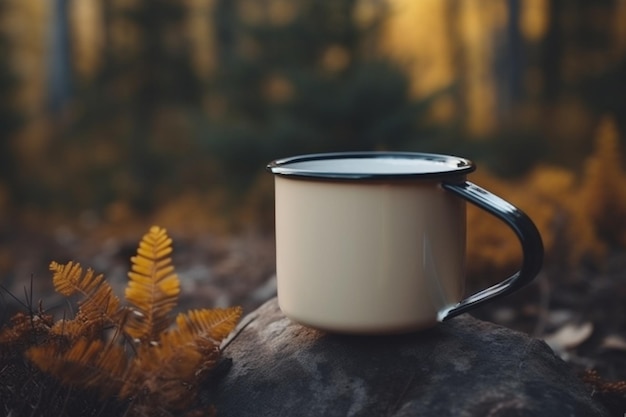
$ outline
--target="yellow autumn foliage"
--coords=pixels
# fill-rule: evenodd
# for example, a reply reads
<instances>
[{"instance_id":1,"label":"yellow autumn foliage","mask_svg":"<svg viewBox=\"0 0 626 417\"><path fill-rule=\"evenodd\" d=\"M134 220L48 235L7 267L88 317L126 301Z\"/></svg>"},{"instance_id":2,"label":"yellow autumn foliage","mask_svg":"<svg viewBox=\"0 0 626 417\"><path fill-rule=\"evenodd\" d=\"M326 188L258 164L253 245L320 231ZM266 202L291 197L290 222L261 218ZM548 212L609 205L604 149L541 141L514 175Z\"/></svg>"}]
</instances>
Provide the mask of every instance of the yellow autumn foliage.
<instances>
[{"instance_id":1,"label":"yellow autumn foliage","mask_svg":"<svg viewBox=\"0 0 626 417\"><path fill-rule=\"evenodd\" d=\"M565 169L546 165L537 166L523 178L513 181L504 181L482 170L471 176L470 180L503 197L527 213L536 224L543 238L547 262L554 262L566 266L574 266L583 261L599 264L610 249L626 246L626 172L623 167L617 131L612 119L606 118L601 121L594 138L594 151L588 158L582 172L578 175ZM470 275L475 277L515 269L521 261L521 249L512 231L487 214L473 207L468 208L468 255Z\"/></svg>"},{"instance_id":2,"label":"yellow autumn foliage","mask_svg":"<svg viewBox=\"0 0 626 417\"><path fill-rule=\"evenodd\" d=\"M242 312L240 307L221 309L198 309L172 316L171 312L177 304L180 284L171 261L172 241L164 229L153 225L140 242L136 256L131 258L132 268L126 293L127 306L123 306L102 274L96 274L90 269L85 270L77 263L60 264L54 261L50 264L55 290L64 296L81 295L78 311L73 318L64 318L56 321L40 307L38 312L16 314L9 325L0 330L0 347L22 350L27 358L42 371L51 374L64 384L75 387L95 389L105 398L115 396L121 399L133 399L127 415L152 415L154 410L182 411L192 403L203 377L215 366L220 356L220 344L234 328Z\"/></svg>"}]
</instances>

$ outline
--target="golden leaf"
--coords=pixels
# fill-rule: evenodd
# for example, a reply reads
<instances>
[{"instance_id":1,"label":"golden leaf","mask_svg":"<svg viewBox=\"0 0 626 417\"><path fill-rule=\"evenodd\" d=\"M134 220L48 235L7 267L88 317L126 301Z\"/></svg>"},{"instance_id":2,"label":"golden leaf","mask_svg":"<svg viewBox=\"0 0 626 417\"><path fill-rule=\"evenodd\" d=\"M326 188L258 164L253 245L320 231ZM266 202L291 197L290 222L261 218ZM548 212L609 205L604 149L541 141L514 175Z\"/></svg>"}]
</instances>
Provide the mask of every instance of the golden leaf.
<instances>
[{"instance_id":1,"label":"golden leaf","mask_svg":"<svg viewBox=\"0 0 626 417\"><path fill-rule=\"evenodd\" d=\"M224 338L230 334L236 325L242 313L241 307L231 307L224 309L208 309L192 310L184 314L179 314L176 319L177 328L174 332L179 334L183 338L190 338L194 341L201 339L209 339L218 345Z\"/></svg>"},{"instance_id":2,"label":"golden leaf","mask_svg":"<svg viewBox=\"0 0 626 417\"><path fill-rule=\"evenodd\" d=\"M194 399L197 382L195 376L196 371L202 360L202 355L194 345L159 344L152 346L144 344L137 347L137 355L135 356L119 395L124 398L134 396L138 393L141 393L140 401L170 409L181 409L189 404Z\"/></svg>"},{"instance_id":3,"label":"golden leaf","mask_svg":"<svg viewBox=\"0 0 626 417\"><path fill-rule=\"evenodd\" d=\"M102 274L97 275L89 268L85 274L79 263L70 262L64 265L52 262L49 269L53 272L53 282L58 293L68 296L78 293L85 297L79 304L79 311L74 319L55 324L53 328L53 333L67 336L74 339L101 331L107 324L117 324L122 316L119 299L114 294L110 285L105 281Z\"/></svg>"},{"instance_id":4,"label":"golden leaf","mask_svg":"<svg viewBox=\"0 0 626 417\"><path fill-rule=\"evenodd\" d=\"M172 241L168 236L165 229L153 226L143 238L139 245L136 256L131 258L132 269L128 274L130 280L125 293L126 298L135 308L133 312L129 317L124 329L127 334L136 339L151 341L158 340L158 335L168 327L170 323L168 313L176 306L180 289L180 284L169 256L172 251Z\"/></svg>"},{"instance_id":5,"label":"golden leaf","mask_svg":"<svg viewBox=\"0 0 626 417\"><path fill-rule=\"evenodd\" d=\"M62 265L56 262L51 262L49 268L53 273L53 283L56 291L65 296L70 296L78 292L86 297L101 285L109 285L104 283L104 279L102 274L95 276L94 271L90 268L83 276L83 270L79 263L70 262L66 264Z\"/></svg>"},{"instance_id":6,"label":"golden leaf","mask_svg":"<svg viewBox=\"0 0 626 417\"><path fill-rule=\"evenodd\" d=\"M76 386L89 387L98 387L102 395L117 393L124 380L127 364L126 356L121 346L107 344L100 340L91 340L84 338L80 338L65 351L61 351L58 345L51 343L30 348L26 353L27 357L43 371L55 375L65 383Z\"/></svg>"},{"instance_id":7,"label":"golden leaf","mask_svg":"<svg viewBox=\"0 0 626 417\"><path fill-rule=\"evenodd\" d=\"M175 321L177 326L168 330L173 321L168 315L177 304L180 286L171 261L172 243L165 230L155 226L142 239L132 263L126 295L131 307L123 307L102 275L97 275L89 268L85 273L79 263L71 262L64 265L54 262L50 263L55 289L65 296L82 295L77 313L74 318L54 320L43 312L15 315L10 326L0 332L0 341L11 347L19 343L26 356L43 371L51 374L65 384L98 389L103 396L112 395L124 399L132 398L130 412L134 415L147 415L156 410L182 410L192 404L205 372L214 367L220 355L220 342L232 331L241 315L241 308L191 310L185 314L179 314ZM111 338L110 329L115 331Z\"/></svg>"}]
</instances>

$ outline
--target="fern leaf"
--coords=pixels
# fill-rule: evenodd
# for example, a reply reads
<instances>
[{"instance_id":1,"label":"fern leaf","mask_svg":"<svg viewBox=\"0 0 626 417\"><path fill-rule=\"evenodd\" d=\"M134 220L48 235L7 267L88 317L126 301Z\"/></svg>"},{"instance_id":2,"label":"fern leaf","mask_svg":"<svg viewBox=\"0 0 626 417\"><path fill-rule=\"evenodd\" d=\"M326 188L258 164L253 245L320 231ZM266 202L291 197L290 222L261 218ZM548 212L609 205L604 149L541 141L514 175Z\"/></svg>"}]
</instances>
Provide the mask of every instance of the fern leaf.
<instances>
[{"instance_id":1,"label":"fern leaf","mask_svg":"<svg viewBox=\"0 0 626 417\"><path fill-rule=\"evenodd\" d=\"M219 344L234 328L242 312L240 306L231 308L210 310L206 309L190 311L186 314L178 314L176 321L178 327L167 332L162 333L158 344L151 346L142 345L138 349L133 375L140 380L150 381L154 379L152 367L157 366L158 377L162 384L171 379L190 387L196 386L196 382L209 370L215 366L220 355Z\"/></svg>"},{"instance_id":2,"label":"fern leaf","mask_svg":"<svg viewBox=\"0 0 626 417\"><path fill-rule=\"evenodd\" d=\"M192 310L184 314L179 314L176 319L177 327L177 332L184 338L190 338L191 340L204 339L210 340L219 345L224 338L230 334L235 327L242 313L241 307L231 307L224 309L208 309Z\"/></svg>"},{"instance_id":3,"label":"fern leaf","mask_svg":"<svg viewBox=\"0 0 626 417\"><path fill-rule=\"evenodd\" d=\"M104 279L103 274L95 275L93 270L89 269L84 273L80 264L71 262L64 265L52 262L49 269L53 271L53 281L56 291L67 296L77 293L82 294L85 298L79 302L79 311L73 320L65 320L53 328L53 333L65 335L73 339L85 336L93 336L107 325L117 323L120 319L121 309L119 300L113 292L112 288Z\"/></svg>"},{"instance_id":4,"label":"fern leaf","mask_svg":"<svg viewBox=\"0 0 626 417\"><path fill-rule=\"evenodd\" d=\"M220 343L234 328L242 313L242 308L192 310L176 317L177 328L167 330L172 321L169 315L177 303L180 290L180 284L171 261L172 242L164 229L153 226L140 242L135 256L130 259L132 264L125 296L131 307L123 308L102 275L97 275L90 269L84 272L79 263L70 262L64 265L54 262L50 264L56 291L67 296L79 294L84 297L79 303L78 314L72 319L63 319L53 323L49 317L40 329L45 335L44 342L27 350L26 356L43 371L52 374L66 384L96 388L104 395L115 395L121 398L132 398L133 408L149 410L162 409L183 411L193 402L205 371L213 368L220 356ZM27 334L33 321L24 316L14 320L14 329L0 332L0 339L16 340ZM125 344L129 338L115 339L121 331L138 341L130 352ZM119 331L110 340L104 331L112 327Z\"/></svg>"},{"instance_id":5,"label":"fern leaf","mask_svg":"<svg viewBox=\"0 0 626 417\"><path fill-rule=\"evenodd\" d=\"M125 293L126 298L134 307L134 314L130 315L124 329L131 337L145 341L153 341L158 340L158 335L170 325L169 312L176 306L180 289L180 284L169 256L172 251L172 241L168 236L165 229L153 226L143 238L139 245L136 256L131 258L132 265L131 270L128 274L130 280Z\"/></svg>"},{"instance_id":6,"label":"fern leaf","mask_svg":"<svg viewBox=\"0 0 626 417\"><path fill-rule=\"evenodd\" d=\"M196 350L201 356L201 360L196 367L195 375L198 380L202 379L208 371L214 368L220 356L220 345L223 339L227 337L235 327L242 313L242 309L238 306L225 309L212 309L192 310L185 314L179 314L176 319L177 329L162 337L162 346L171 343L177 345L191 344Z\"/></svg>"},{"instance_id":7,"label":"fern leaf","mask_svg":"<svg viewBox=\"0 0 626 417\"><path fill-rule=\"evenodd\" d=\"M50 333L51 328L53 325L53 319L51 315L40 313L36 314L32 313L17 312L11 319L10 325L5 327L0 330L0 346L8 347L17 345L37 343L41 339L46 340Z\"/></svg>"},{"instance_id":8,"label":"fern leaf","mask_svg":"<svg viewBox=\"0 0 626 417\"><path fill-rule=\"evenodd\" d=\"M95 275L93 270L89 268L84 275L83 270L79 263L70 262L66 264L62 265L56 262L51 262L49 268L53 273L53 283L56 291L63 295L68 296L78 293L87 296L104 283L103 274Z\"/></svg>"},{"instance_id":9,"label":"fern leaf","mask_svg":"<svg viewBox=\"0 0 626 417\"><path fill-rule=\"evenodd\" d=\"M81 319L60 319L55 322L51 329L51 334L57 336L61 336L66 337L70 340L76 340L82 337L86 337L88 332L86 330L84 323Z\"/></svg>"},{"instance_id":10,"label":"fern leaf","mask_svg":"<svg viewBox=\"0 0 626 417\"><path fill-rule=\"evenodd\" d=\"M150 345L142 344L137 347L137 353L130 365L130 369L126 375L119 396L123 398L132 397L137 406L148 406L150 410L159 409L176 410L181 411L187 409L194 400L198 389L196 371L203 357L192 345L176 345L172 344L164 345Z\"/></svg>"},{"instance_id":11,"label":"fern leaf","mask_svg":"<svg viewBox=\"0 0 626 417\"><path fill-rule=\"evenodd\" d=\"M60 345L51 343L31 348L26 352L26 356L43 371L52 375L67 384L77 386L98 388L103 396L117 394L124 381L127 367L127 361L126 354L120 346L112 345L106 345L100 340L89 340L85 338L81 338L68 349L64 351L60 351Z\"/></svg>"}]
</instances>

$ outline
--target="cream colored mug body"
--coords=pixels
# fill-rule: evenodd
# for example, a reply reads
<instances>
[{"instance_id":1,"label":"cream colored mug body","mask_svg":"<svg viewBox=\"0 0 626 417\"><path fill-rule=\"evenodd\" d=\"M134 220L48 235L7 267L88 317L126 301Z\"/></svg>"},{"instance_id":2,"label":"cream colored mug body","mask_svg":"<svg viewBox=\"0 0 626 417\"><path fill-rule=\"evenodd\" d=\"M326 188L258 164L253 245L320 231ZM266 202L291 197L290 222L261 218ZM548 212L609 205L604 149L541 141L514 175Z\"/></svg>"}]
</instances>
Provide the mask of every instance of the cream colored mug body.
<instances>
[{"instance_id":1,"label":"cream colored mug body","mask_svg":"<svg viewBox=\"0 0 626 417\"><path fill-rule=\"evenodd\" d=\"M362 334L404 333L428 327L492 299L510 293L532 281L540 268L543 251L540 237L532 222L519 210L485 190L465 180L465 175L474 170L474 164L466 159L443 155L416 153L355 152L306 155L273 161L267 168L275 174L275 198L278 302L285 315L301 324L332 332ZM524 256L523 268L515 275L479 293L463 299L465 275L466 201L479 205L509 224L521 239Z\"/></svg>"}]
</instances>

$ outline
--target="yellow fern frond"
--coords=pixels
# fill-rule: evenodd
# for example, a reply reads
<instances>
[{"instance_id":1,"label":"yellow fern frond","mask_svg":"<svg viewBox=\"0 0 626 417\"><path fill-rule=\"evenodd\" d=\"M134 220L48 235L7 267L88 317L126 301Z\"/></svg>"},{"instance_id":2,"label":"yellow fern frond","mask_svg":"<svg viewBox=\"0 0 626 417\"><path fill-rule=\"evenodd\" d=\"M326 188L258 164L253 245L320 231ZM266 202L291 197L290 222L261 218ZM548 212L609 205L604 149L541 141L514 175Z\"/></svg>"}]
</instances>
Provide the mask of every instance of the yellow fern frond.
<instances>
[{"instance_id":1,"label":"yellow fern frond","mask_svg":"<svg viewBox=\"0 0 626 417\"><path fill-rule=\"evenodd\" d=\"M134 314L130 315L124 330L132 337L136 339L152 341L157 340L159 334L169 326L170 322L168 315L171 310L176 306L180 289L180 284L169 255L172 251L172 241L168 236L165 229L153 226L143 238L139 245L136 256L131 258L132 266L131 270L128 274L130 280L125 293L126 298L134 307Z\"/></svg>"},{"instance_id":2,"label":"yellow fern frond","mask_svg":"<svg viewBox=\"0 0 626 417\"><path fill-rule=\"evenodd\" d=\"M53 283L56 291L63 295L68 296L78 293L87 296L104 283L103 274L95 275L93 270L89 268L84 275L83 270L79 263L70 262L66 264L62 265L56 262L51 262L49 268L53 273Z\"/></svg>"},{"instance_id":3,"label":"yellow fern frond","mask_svg":"<svg viewBox=\"0 0 626 417\"><path fill-rule=\"evenodd\" d=\"M60 325L55 326L53 331L56 335L61 333L73 339L80 337L94 334L100 331L107 325L117 323L121 316L120 302L113 292L112 288L104 279L103 274L95 275L93 270L89 269L84 273L79 263L70 262L64 265L52 262L49 269L53 272L53 281L56 291L64 295L69 296L78 293L86 297L79 304L79 311L73 320L66 320Z\"/></svg>"},{"instance_id":4,"label":"yellow fern frond","mask_svg":"<svg viewBox=\"0 0 626 417\"><path fill-rule=\"evenodd\" d=\"M120 396L133 396L138 389L144 396L143 400L159 404L168 409L184 409L196 395L191 390L197 389L198 382L206 371L214 367L220 355L219 344L234 328L242 312L240 307L227 308L229 309L201 310L193 310L185 314L179 314L176 320L178 328L162 333L158 343L152 344L140 344L122 389Z\"/></svg>"},{"instance_id":5,"label":"yellow fern frond","mask_svg":"<svg viewBox=\"0 0 626 417\"><path fill-rule=\"evenodd\" d=\"M139 404L149 404L154 408L163 408L171 410L183 410L193 402L198 387L196 376L196 372L202 360L202 355L193 345L159 344L153 346L142 344L137 347L137 353L130 365L130 369L126 376L119 395L123 398L134 397Z\"/></svg>"},{"instance_id":6,"label":"yellow fern frond","mask_svg":"<svg viewBox=\"0 0 626 417\"><path fill-rule=\"evenodd\" d=\"M42 370L54 376L63 382L71 385L85 387L97 387L103 395L117 393L124 381L127 364L127 358L125 352L120 346L112 345L106 345L102 340L89 340L85 338L81 338L68 349L62 352L59 345L50 343L32 348L26 352L26 356Z\"/></svg>"},{"instance_id":7,"label":"yellow fern frond","mask_svg":"<svg viewBox=\"0 0 626 417\"><path fill-rule=\"evenodd\" d=\"M212 356L214 353L219 352L219 346L222 340L234 329L242 311L240 307L233 307L225 309L212 309L192 310L185 314L181 313L176 317L177 327L169 331L162 333L158 344L156 344L166 352L173 347L188 346L192 347L203 356L203 361L207 360L207 355Z\"/></svg>"},{"instance_id":8,"label":"yellow fern frond","mask_svg":"<svg viewBox=\"0 0 626 417\"><path fill-rule=\"evenodd\" d=\"M143 237L137 250L137 255L131 258L132 265L125 295L130 307L123 307L102 275L97 275L90 269L84 271L79 263L71 262L64 265L54 262L50 264L55 290L66 296L82 295L77 314L72 318L64 318L56 322L41 309L38 314L20 315L13 319L11 328L0 331L0 341L17 343L28 337L26 356L43 371L56 377L65 384L98 389L103 396L114 396L124 399L132 398L132 413L149 415L152 410L182 411L195 401L200 384L206 372L214 367L220 356L220 343L234 328L242 313L241 308L193 310L177 316L175 328L168 329L174 320L169 316L178 301L180 284L171 261L172 242L164 229L154 226Z\"/></svg>"},{"instance_id":9,"label":"yellow fern frond","mask_svg":"<svg viewBox=\"0 0 626 417\"><path fill-rule=\"evenodd\" d=\"M50 331L52 335L59 336L63 336L68 338L72 340L85 336L85 328L84 324L81 320L69 319L60 319L55 322Z\"/></svg>"},{"instance_id":10,"label":"yellow fern frond","mask_svg":"<svg viewBox=\"0 0 626 417\"><path fill-rule=\"evenodd\" d=\"M193 340L204 339L208 339L214 342L218 345L224 338L230 334L235 327L242 313L241 307L232 307L224 309L206 309L192 310L184 314L179 314L176 319L177 328L176 330L183 338L188 337Z\"/></svg>"}]
</instances>

